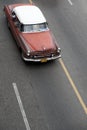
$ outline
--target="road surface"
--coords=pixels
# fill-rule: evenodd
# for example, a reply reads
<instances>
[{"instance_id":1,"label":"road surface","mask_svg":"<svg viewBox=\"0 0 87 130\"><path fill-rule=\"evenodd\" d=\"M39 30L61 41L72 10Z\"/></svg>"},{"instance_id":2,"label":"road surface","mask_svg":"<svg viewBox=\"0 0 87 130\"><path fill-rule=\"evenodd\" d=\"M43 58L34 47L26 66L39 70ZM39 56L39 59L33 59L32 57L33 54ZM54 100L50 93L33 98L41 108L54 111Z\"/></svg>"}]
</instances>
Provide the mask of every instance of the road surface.
<instances>
[{"instance_id":1,"label":"road surface","mask_svg":"<svg viewBox=\"0 0 87 130\"><path fill-rule=\"evenodd\" d=\"M55 36L57 41L61 48L62 52L62 58L59 62L59 60L42 64L30 63L25 64L21 58L20 50L19 51L15 41L8 28L7 27L5 16L3 11L3 7L5 4L18 3L20 2L27 3L30 1L24 0L1 0L0 3L0 130L59 130L87 130L87 82L87 50L87 4L86 0L80 1L82 0L76 0L78 1L72 0L73 1L67 0L53 0L55 1L47 0L34 0L33 2L41 9L45 16L53 33ZM63 70L65 66L66 71ZM64 65L63 67L62 62ZM68 72L68 77L67 75ZM73 86L72 84L73 81Z\"/></svg>"}]
</instances>

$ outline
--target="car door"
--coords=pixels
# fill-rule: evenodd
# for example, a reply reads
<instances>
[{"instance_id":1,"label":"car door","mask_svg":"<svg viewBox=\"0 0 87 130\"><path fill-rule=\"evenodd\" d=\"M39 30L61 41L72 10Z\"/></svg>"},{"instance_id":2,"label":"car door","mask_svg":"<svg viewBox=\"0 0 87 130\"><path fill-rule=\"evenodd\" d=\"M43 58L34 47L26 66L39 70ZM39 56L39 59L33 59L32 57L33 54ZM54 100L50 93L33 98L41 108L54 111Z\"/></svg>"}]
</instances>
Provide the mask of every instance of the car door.
<instances>
[{"instance_id":1,"label":"car door","mask_svg":"<svg viewBox=\"0 0 87 130\"><path fill-rule=\"evenodd\" d=\"M21 36L22 33L21 26L22 28L21 24L16 15L12 18L11 27L11 29L16 41L18 46L23 50L21 51L26 51L26 48L24 43L23 42L22 37L21 39L22 35Z\"/></svg>"}]
</instances>

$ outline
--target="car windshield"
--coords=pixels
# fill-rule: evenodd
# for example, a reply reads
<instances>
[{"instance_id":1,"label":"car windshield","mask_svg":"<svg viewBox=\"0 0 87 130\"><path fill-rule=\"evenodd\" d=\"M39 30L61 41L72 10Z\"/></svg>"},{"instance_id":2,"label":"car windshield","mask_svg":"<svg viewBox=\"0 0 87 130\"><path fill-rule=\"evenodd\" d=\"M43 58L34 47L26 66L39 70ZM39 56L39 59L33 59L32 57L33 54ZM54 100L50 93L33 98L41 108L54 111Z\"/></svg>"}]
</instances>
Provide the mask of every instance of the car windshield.
<instances>
[{"instance_id":1,"label":"car windshield","mask_svg":"<svg viewBox=\"0 0 87 130\"><path fill-rule=\"evenodd\" d=\"M46 23L40 23L42 24L37 24L25 25L23 27L23 32L38 32L41 31L39 32L44 31L48 30L48 24Z\"/></svg>"}]
</instances>

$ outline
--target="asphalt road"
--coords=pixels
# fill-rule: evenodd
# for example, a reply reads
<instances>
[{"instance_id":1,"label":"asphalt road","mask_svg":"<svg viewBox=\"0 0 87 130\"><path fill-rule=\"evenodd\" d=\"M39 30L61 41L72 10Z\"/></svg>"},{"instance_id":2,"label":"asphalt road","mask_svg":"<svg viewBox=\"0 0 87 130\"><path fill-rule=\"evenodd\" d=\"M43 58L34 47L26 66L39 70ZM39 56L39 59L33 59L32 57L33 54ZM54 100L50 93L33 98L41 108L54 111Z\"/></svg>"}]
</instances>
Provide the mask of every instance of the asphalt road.
<instances>
[{"instance_id":1,"label":"asphalt road","mask_svg":"<svg viewBox=\"0 0 87 130\"><path fill-rule=\"evenodd\" d=\"M29 2L24 0L0 0L0 130L29 130L29 127L27 127L29 125L31 130L87 130L87 115L85 112L83 107L76 94L76 91L72 87L71 83L67 77L59 60L53 62L49 62L44 64L29 63L25 64L21 58L21 55L19 51L15 41L7 27L6 20L3 12L3 8L4 4L8 4L22 2ZM87 59L87 7L86 9L87 4L86 0L80 1L82 0L74 0L70 1L66 0L53 0L55 1L47 0L34 0L33 2L38 6L39 6L42 11L47 19L50 27L56 38L58 43L62 50L62 58L63 62L67 69L69 73L69 77L71 77L75 87L77 89L80 96L82 100L85 105L87 111L87 71L86 67ZM18 101L16 93L15 95L14 83L15 83L21 98L22 105ZM27 117L22 116L25 115L21 111L22 107ZM28 125L24 121L26 118L28 122Z\"/></svg>"}]
</instances>

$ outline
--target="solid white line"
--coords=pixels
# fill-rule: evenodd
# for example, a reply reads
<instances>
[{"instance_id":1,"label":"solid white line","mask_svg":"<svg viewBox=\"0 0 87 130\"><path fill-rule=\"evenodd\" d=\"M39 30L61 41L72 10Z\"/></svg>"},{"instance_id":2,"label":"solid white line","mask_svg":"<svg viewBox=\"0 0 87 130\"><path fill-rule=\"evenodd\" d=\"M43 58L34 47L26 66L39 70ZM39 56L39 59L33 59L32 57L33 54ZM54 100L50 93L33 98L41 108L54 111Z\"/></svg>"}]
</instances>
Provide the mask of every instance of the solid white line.
<instances>
[{"instance_id":1,"label":"solid white line","mask_svg":"<svg viewBox=\"0 0 87 130\"><path fill-rule=\"evenodd\" d=\"M71 4L69 5L73 5L73 4L71 0L69 0L67 1Z\"/></svg>"},{"instance_id":2,"label":"solid white line","mask_svg":"<svg viewBox=\"0 0 87 130\"><path fill-rule=\"evenodd\" d=\"M26 128L26 130L30 130L30 128L26 115L22 102L20 96L16 83L12 83L16 96L20 109L22 115Z\"/></svg>"}]
</instances>

